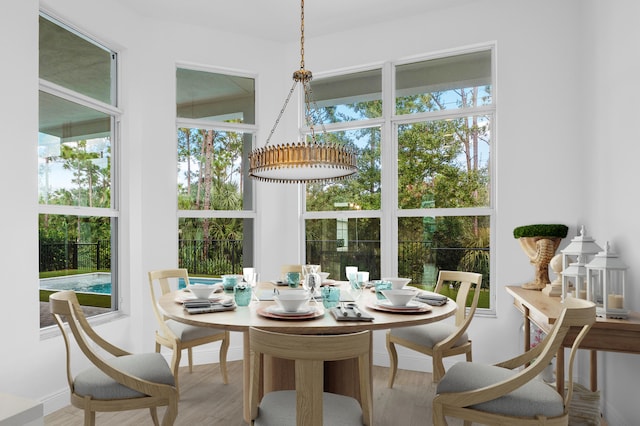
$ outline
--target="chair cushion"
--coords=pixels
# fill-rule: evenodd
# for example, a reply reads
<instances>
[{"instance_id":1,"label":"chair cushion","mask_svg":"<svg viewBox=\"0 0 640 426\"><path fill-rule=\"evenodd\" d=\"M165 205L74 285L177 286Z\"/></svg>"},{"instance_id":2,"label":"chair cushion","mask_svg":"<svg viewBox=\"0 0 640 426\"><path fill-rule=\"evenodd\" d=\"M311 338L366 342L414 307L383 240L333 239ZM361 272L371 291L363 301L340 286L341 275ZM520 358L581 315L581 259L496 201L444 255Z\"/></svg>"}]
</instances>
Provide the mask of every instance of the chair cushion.
<instances>
[{"instance_id":1,"label":"chair cushion","mask_svg":"<svg viewBox=\"0 0 640 426\"><path fill-rule=\"evenodd\" d=\"M292 390L276 391L268 393L264 396L259 406L258 415L254 422L254 426L296 426L296 393L293 389ZM325 392L323 394L323 424L335 426L345 426L354 425L361 426L363 422L361 407L357 400L351 397Z\"/></svg>"},{"instance_id":2,"label":"chair cushion","mask_svg":"<svg viewBox=\"0 0 640 426\"><path fill-rule=\"evenodd\" d=\"M562 415L564 411L564 405L562 397L550 386L537 378L510 393L499 398L472 406L472 408L482 411L511 416L532 417L539 415L554 417ZM477 363L460 362L453 365L437 385L437 393L461 392L480 388L497 383L515 375L516 371L490 365L485 365Z\"/></svg>"},{"instance_id":3,"label":"chair cushion","mask_svg":"<svg viewBox=\"0 0 640 426\"><path fill-rule=\"evenodd\" d=\"M453 324L437 322L428 324L416 326L396 328L392 328L390 331L391 335L399 337L408 340L425 347L433 348L434 345L440 342L456 331L457 327ZM469 339L467 333L465 332L454 345L454 347L467 343Z\"/></svg>"},{"instance_id":4,"label":"chair cushion","mask_svg":"<svg viewBox=\"0 0 640 426\"><path fill-rule=\"evenodd\" d=\"M145 395L120 384L96 367L91 367L79 373L74 380L74 387L75 393L82 396L91 395L93 399L101 400L138 398ZM145 380L174 386L175 382L171 371L164 357L158 353L145 353L122 356L108 360L109 364L123 371Z\"/></svg>"},{"instance_id":5,"label":"chair cushion","mask_svg":"<svg viewBox=\"0 0 640 426\"><path fill-rule=\"evenodd\" d=\"M196 326L186 324L173 320L167 320L166 323L169 328L181 341L185 342L209 336L213 336L225 332L222 330L213 328Z\"/></svg>"}]
</instances>

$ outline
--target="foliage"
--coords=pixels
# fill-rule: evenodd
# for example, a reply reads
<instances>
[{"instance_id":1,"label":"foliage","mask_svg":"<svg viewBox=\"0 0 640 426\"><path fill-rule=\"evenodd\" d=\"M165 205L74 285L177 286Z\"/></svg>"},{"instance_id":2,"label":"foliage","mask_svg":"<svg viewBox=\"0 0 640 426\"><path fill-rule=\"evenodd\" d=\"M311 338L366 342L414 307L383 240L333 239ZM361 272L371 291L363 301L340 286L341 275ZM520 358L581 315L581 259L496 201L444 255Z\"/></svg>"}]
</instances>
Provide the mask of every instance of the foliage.
<instances>
[{"instance_id":1,"label":"foliage","mask_svg":"<svg viewBox=\"0 0 640 426\"><path fill-rule=\"evenodd\" d=\"M398 209L455 208L485 207L490 205L489 163L480 161L479 154L483 145L490 147L490 117L471 115L444 119L416 120L398 126L398 142L397 179ZM422 283L425 268L476 271L484 274L483 287L489 287L489 217L461 216L425 217L399 217L398 222L398 274L410 277L417 283ZM382 144L379 128L365 127L351 132L345 131L330 133L330 140L357 148L360 173L355 179L338 183L307 185L306 211L338 211L341 204L345 209L379 210L381 197L381 152L391 146ZM442 92L420 93L396 98L396 115L406 115L443 110L451 96L458 100L457 108L478 106L478 87L471 87ZM324 122L332 123L381 117L382 103L378 101L366 101L324 108ZM317 262L321 260L318 248L310 248L311 241L330 240L336 235L327 224L329 220L306 220L307 261ZM358 219L357 226L362 236L379 234L379 220L369 221ZM349 218L348 233L354 228ZM484 89L490 95L490 86Z\"/></svg>"},{"instance_id":2,"label":"foliage","mask_svg":"<svg viewBox=\"0 0 640 426\"><path fill-rule=\"evenodd\" d=\"M569 228L565 225L559 224L534 224L532 225L528 225L517 227L513 230L514 238L529 237L557 237L562 238L566 237Z\"/></svg>"}]
</instances>

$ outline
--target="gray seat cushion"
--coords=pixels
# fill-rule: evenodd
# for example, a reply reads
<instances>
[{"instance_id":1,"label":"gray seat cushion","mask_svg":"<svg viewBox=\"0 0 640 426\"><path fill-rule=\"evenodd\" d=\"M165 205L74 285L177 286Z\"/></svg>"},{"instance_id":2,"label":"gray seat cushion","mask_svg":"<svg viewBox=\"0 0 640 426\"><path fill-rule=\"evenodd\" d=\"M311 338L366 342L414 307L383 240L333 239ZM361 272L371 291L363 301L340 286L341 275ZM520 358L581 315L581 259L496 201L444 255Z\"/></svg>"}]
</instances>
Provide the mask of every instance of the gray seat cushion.
<instances>
[{"instance_id":1,"label":"gray seat cushion","mask_svg":"<svg viewBox=\"0 0 640 426\"><path fill-rule=\"evenodd\" d=\"M205 337L216 335L224 332L223 330L212 328L195 326L182 323L177 321L171 320L167 320L166 323L169 328L181 341L185 342L200 338Z\"/></svg>"},{"instance_id":2,"label":"gray seat cushion","mask_svg":"<svg viewBox=\"0 0 640 426\"><path fill-rule=\"evenodd\" d=\"M564 411L564 405L562 397L550 386L537 378L510 393L502 397L473 406L473 408L482 411L512 416L533 417L539 415L554 417L562 415ZM437 393L459 392L477 389L499 382L515 375L516 371L490 365L485 365L477 363L459 362L452 366L438 384Z\"/></svg>"},{"instance_id":3,"label":"gray seat cushion","mask_svg":"<svg viewBox=\"0 0 640 426\"><path fill-rule=\"evenodd\" d=\"M446 323L437 322L428 324L416 326L398 328L394 328L390 330L391 335L399 337L413 342L426 347L433 348L433 346L455 332L457 328L455 325ZM458 340L454 346L459 346L469 341L466 331Z\"/></svg>"},{"instance_id":4,"label":"gray seat cushion","mask_svg":"<svg viewBox=\"0 0 640 426\"><path fill-rule=\"evenodd\" d=\"M292 390L278 391L271 392L265 395L260 403L258 415L254 423L255 426L296 426L296 393ZM358 401L351 397L325 392L323 394L323 424L333 426L345 426L356 425L361 426L363 423L361 407Z\"/></svg>"},{"instance_id":5,"label":"gray seat cushion","mask_svg":"<svg viewBox=\"0 0 640 426\"><path fill-rule=\"evenodd\" d=\"M75 393L82 396L91 395L93 399L103 400L136 398L144 395L117 382L96 367L91 367L79 373L74 380ZM158 353L146 353L129 355L110 359L108 363L119 369L135 376L152 382L175 386L174 377L164 357Z\"/></svg>"}]
</instances>

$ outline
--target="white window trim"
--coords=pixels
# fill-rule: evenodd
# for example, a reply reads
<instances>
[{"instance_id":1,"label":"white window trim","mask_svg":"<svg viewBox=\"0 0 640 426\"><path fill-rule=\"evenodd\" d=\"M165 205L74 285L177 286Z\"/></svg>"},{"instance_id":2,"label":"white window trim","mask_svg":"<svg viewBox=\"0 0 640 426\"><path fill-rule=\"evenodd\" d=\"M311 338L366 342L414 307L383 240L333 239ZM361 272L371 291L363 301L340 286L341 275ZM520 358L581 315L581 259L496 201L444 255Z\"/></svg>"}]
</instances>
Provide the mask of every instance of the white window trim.
<instances>
[{"instance_id":1,"label":"white window trim","mask_svg":"<svg viewBox=\"0 0 640 426\"><path fill-rule=\"evenodd\" d=\"M372 66L356 67L318 74L317 78L328 77L369 70L382 67L382 91L383 113L381 118L353 122L324 124L326 132L358 128L381 126L381 186L387 188L397 188L397 126L403 124L436 120L444 118L466 117L474 115L492 115L491 149L489 155L491 189L488 207L464 208L398 209L397 190L381 191L381 211L338 211L306 212L306 185L300 185L299 194L301 200L300 223L300 234L301 259L305 258L305 220L310 219L364 218L380 218L381 275L386 276L396 275L398 268L398 249L397 245L398 219L402 217L447 216L489 216L490 226L490 307L477 310L479 316L496 316L496 255L495 251L496 231L496 220L495 197L496 191L497 126L496 41L422 55L409 57ZM491 52L491 72L492 104L472 108L438 111L409 115L395 115L395 67L399 65L488 50ZM305 132L303 111L299 111L300 133ZM393 155L384 155L390 147ZM304 105L301 99L300 105Z\"/></svg>"}]
</instances>

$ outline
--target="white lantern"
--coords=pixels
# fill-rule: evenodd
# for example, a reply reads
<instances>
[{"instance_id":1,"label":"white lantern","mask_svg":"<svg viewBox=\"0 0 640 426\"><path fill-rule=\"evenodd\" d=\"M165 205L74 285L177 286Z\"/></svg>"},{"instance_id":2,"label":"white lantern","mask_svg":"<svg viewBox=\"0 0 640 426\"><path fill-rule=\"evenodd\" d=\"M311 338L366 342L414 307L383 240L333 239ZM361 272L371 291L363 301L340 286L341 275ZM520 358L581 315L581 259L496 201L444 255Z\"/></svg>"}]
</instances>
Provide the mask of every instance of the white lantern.
<instances>
[{"instance_id":1,"label":"white lantern","mask_svg":"<svg viewBox=\"0 0 640 426\"><path fill-rule=\"evenodd\" d=\"M591 258L602 250L592 237L585 236L585 227L581 225L580 235L573 238L568 246L561 251L562 257L562 287L561 291L563 300L569 293L573 293L574 296L586 299L586 272L585 265L589 262ZM566 271L569 273L570 279L565 278Z\"/></svg>"},{"instance_id":2,"label":"white lantern","mask_svg":"<svg viewBox=\"0 0 640 426\"><path fill-rule=\"evenodd\" d=\"M587 272L582 255L578 255L577 262L571 263L562 273L562 300L564 301L566 297L574 297L586 300L588 299L587 292L587 281L586 283Z\"/></svg>"},{"instance_id":3,"label":"white lantern","mask_svg":"<svg viewBox=\"0 0 640 426\"><path fill-rule=\"evenodd\" d=\"M587 289L588 299L592 301L596 304L596 315L607 318L620 318L627 319L629 310L625 308L625 285L626 271L627 267L610 248L608 241L605 246L605 250L597 254L594 259L585 266L587 271Z\"/></svg>"}]
</instances>

